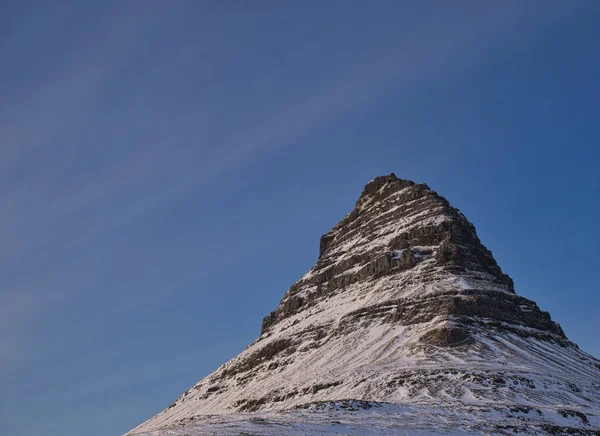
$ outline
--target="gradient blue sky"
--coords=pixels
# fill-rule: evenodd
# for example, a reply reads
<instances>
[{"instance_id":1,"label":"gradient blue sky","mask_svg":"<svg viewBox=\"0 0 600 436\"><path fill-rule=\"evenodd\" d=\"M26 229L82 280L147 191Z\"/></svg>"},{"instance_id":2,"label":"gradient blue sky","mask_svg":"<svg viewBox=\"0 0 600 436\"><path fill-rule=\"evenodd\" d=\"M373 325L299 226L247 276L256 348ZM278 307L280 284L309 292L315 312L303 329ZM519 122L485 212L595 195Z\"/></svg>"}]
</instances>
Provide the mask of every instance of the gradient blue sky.
<instances>
[{"instance_id":1,"label":"gradient blue sky","mask_svg":"<svg viewBox=\"0 0 600 436\"><path fill-rule=\"evenodd\" d=\"M596 0L386 2L308 1L138 1L124 2L0 2L0 435L116 436L149 417L258 336L262 317L275 307L287 288L317 260L319 237L351 210L365 183L377 175L389 173L429 184L467 215L504 270L515 279L517 293L536 300L584 350L600 357L599 238L600 78L600 3Z\"/></svg>"}]
</instances>

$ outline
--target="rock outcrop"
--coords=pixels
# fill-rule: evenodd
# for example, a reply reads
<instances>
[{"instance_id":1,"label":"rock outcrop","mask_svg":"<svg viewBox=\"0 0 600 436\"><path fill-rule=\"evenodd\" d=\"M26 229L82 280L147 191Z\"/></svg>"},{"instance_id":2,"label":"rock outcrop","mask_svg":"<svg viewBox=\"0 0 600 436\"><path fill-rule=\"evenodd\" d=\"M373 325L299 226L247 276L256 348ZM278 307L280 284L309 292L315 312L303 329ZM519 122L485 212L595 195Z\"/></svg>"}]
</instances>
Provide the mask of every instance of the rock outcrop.
<instances>
[{"instance_id":1,"label":"rock outcrop","mask_svg":"<svg viewBox=\"0 0 600 436\"><path fill-rule=\"evenodd\" d=\"M513 280L502 271L465 216L425 184L419 184L390 175L375 178L366 185L353 210L320 239L318 263L287 290L278 307L263 319L260 337L243 352L192 387L165 410L134 430L132 434L173 427L216 414L286 410L319 402L353 401L401 404L449 404L478 407L536 407L556 411L559 404L587 417L598 417L600 406L600 362L569 341L560 326L532 301L515 294ZM582 427L590 429L594 418ZM539 425L557 425L541 420Z\"/></svg>"}]
</instances>

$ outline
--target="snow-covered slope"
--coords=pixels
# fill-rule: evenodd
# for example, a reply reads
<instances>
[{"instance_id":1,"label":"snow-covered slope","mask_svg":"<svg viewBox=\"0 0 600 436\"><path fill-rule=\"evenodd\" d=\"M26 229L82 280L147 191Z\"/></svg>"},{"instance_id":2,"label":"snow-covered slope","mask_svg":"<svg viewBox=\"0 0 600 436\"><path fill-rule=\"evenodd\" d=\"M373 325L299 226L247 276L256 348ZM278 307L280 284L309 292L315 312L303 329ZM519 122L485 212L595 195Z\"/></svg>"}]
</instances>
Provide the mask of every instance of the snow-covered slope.
<instances>
[{"instance_id":1,"label":"snow-covered slope","mask_svg":"<svg viewBox=\"0 0 600 436\"><path fill-rule=\"evenodd\" d=\"M278 308L263 320L262 335L243 352L189 389L166 409L127 434L241 434L245 431L254 434L387 434L410 430L411 434L439 432L503 432L522 431L554 433L564 431L594 434L600 430L600 362L571 343L557 324L533 302L515 294L512 280L502 272L465 217L427 186L396 178L393 174L376 178L367 185L354 210L321 239L319 262L286 292Z\"/></svg>"}]
</instances>

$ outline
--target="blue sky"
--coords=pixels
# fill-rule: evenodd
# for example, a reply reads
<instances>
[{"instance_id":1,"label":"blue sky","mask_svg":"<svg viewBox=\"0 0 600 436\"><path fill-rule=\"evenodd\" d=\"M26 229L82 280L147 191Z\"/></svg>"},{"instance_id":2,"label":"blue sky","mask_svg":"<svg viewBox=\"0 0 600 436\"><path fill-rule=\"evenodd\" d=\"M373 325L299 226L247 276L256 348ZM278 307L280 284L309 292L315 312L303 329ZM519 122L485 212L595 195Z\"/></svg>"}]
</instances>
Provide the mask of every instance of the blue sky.
<instances>
[{"instance_id":1,"label":"blue sky","mask_svg":"<svg viewBox=\"0 0 600 436\"><path fill-rule=\"evenodd\" d=\"M319 237L351 210L365 183L377 175L391 173L430 185L467 215L504 270L514 278L518 294L536 300L584 350L600 357L598 272L599 156L600 3L594 1L345 2L139 1L124 2L0 2L0 414L0 435L114 435L122 433L155 413L258 336L262 317L275 308L284 291L317 260Z\"/></svg>"}]
</instances>

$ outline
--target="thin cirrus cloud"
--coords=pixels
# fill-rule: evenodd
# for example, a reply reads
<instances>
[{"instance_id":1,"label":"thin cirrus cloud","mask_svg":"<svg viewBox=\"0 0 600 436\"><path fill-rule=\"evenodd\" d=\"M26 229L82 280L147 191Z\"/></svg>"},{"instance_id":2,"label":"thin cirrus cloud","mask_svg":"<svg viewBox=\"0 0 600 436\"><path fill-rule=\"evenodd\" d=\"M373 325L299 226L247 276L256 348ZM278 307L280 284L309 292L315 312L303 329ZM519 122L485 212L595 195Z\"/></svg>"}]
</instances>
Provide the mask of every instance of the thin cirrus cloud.
<instances>
[{"instance_id":1,"label":"thin cirrus cloud","mask_svg":"<svg viewBox=\"0 0 600 436\"><path fill-rule=\"evenodd\" d=\"M48 68L36 65L41 71L28 71L25 77L30 79L12 89L2 88L3 107L0 111L0 138L3 144L1 169L6 172L21 159L30 160L30 155L33 151L44 152L43 148L86 121L87 117L103 93L107 92L111 85L111 79L117 74L129 57L144 42L144 35L148 33L164 11L157 7L139 8L131 1L88 22L88 29L78 34L76 39L66 47L55 47L52 65ZM32 25L22 24L23 30L17 30L16 35L5 45L18 44L18 40L25 37L18 32L28 34L34 33L37 40L49 37L46 33L59 32L61 27L67 26L71 17L53 16L58 22L49 28L32 29ZM38 15L51 12L42 9Z\"/></svg>"},{"instance_id":2,"label":"thin cirrus cloud","mask_svg":"<svg viewBox=\"0 0 600 436\"><path fill-rule=\"evenodd\" d=\"M3 321L0 336L0 354L8 360L45 350L33 348L36 322L72 309L72 302L97 289L95 279L115 268L110 263L95 263L89 248L100 244L152 214L193 193L198 199L214 180L278 148L287 146L331 123L376 107L390 94L409 99L414 88L456 70L472 67L490 49L533 39L542 30L581 4L576 2L555 3L542 9L526 2L507 2L493 9L473 3L473 13L467 16L451 9L424 15L423 23L399 22L406 27L399 38L385 42L366 58L346 57L342 63L324 68L325 74L309 82L292 82L298 89L288 89L290 72L284 69L266 82L259 77L249 76L265 99L246 115L232 115L230 125L221 131L212 128L216 113L225 113L236 106L249 107L247 101L236 101L235 95L222 102L214 96L226 93L227 84L215 83L215 89L206 91L210 107L205 107L202 94L191 112L166 116L148 100L147 89L161 86L169 75L189 61L190 44L175 48L167 60L152 59L138 66L129 63L144 44L146 36L161 29L162 16L172 13L158 3L142 10L131 2L99 21L46 77L5 96L12 103L0 112L0 141L3 145L0 174L4 174L0 191L5 198L0 215L0 234L4 242L0 257L7 267L1 277L5 284L0 292L0 317ZM114 141L118 132L126 138L129 124L136 124L135 114L152 114L157 135L134 136L132 143L107 147L107 153L89 156L79 148L97 140L86 136L85 127L102 134L99 140ZM141 78L129 88L111 114L97 104L117 83L125 68ZM201 60L214 75L231 68L231 59L221 54ZM137 278L144 261L131 261L132 268L121 277L123 281L151 287L152 278ZM94 128L95 116L104 115ZM217 31L215 25L202 32ZM25 354L14 353L16 347Z\"/></svg>"}]
</instances>

